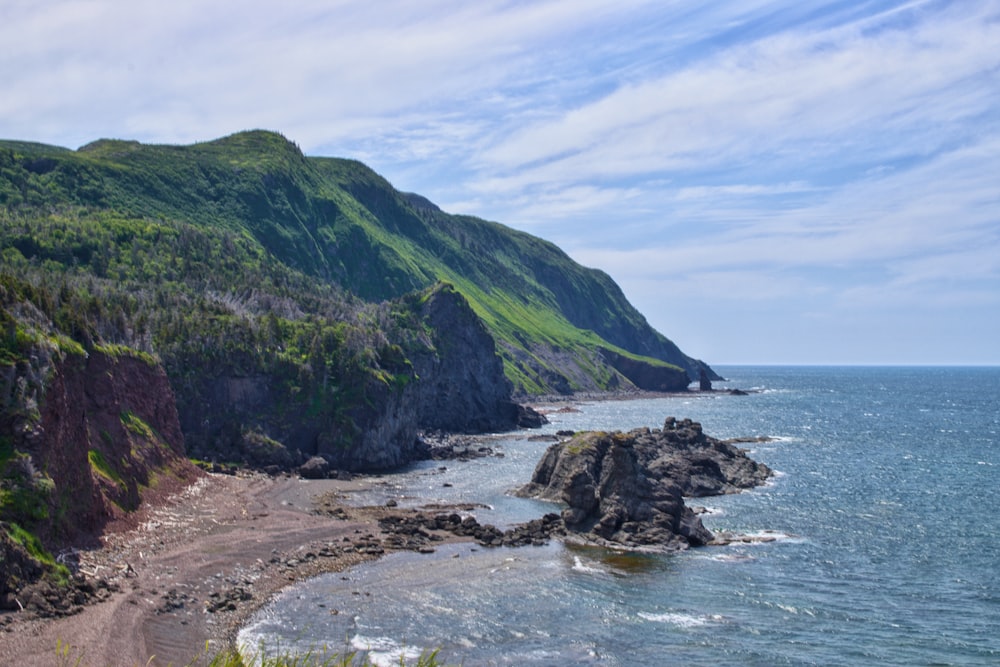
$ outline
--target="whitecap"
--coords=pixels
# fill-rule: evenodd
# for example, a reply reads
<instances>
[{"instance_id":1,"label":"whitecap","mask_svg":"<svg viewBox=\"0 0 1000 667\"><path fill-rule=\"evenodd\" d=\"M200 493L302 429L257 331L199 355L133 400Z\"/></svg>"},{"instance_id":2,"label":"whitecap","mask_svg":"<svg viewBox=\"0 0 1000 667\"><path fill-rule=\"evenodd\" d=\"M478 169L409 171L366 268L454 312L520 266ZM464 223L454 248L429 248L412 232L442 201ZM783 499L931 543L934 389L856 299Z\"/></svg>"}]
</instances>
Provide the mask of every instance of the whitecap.
<instances>
[{"instance_id":1,"label":"whitecap","mask_svg":"<svg viewBox=\"0 0 1000 667\"><path fill-rule=\"evenodd\" d=\"M699 627L720 622L724 619L721 615L714 614L710 615L695 615L678 612L652 613L648 612L639 612L637 616L650 621L664 623L676 626L682 628L690 628Z\"/></svg>"},{"instance_id":2,"label":"whitecap","mask_svg":"<svg viewBox=\"0 0 1000 667\"><path fill-rule=\"evenodd\" d=\"M790 614L797 615L802 614L815 617L815 612L807 608L801 608L791 605L779 603L769 603L769 605L777 608Z\"/></svg>"},{"instance_id":3,"label":"whitecap","mask_svg":"<svg viewBox=\"0 0 1000 667\"><path fill-rule=\"evenodd\" d=\"M732 554L720 553L709 557L709 560L720 562L744 562L757 560L754 557L746 554Z\"/></svg>"},{"instance_id":4,"label":"whitecap","mask_svg":"<svg viewBox=\"0 0 1000 667\"><path fill-rule=\"evenodd\" d=\"M355 650L365 652L368 662L376 667L389 667L419 659L425 650L416 647L406 646L386 637L367 637L360 635L355 635L351 640L351 647Z\"/></svg>"},{"instance_id":5,"label":"whitecap","mask_svg":"<svg viewBox=\"0 0 1000 667\"><path fill-rule=\"evenodd\" d=\"M571 570L583 573L594 574L606 574L605 570L591 566L585 565L579 556L574 556L574 564Z\"/></svg>"}]
</instances>

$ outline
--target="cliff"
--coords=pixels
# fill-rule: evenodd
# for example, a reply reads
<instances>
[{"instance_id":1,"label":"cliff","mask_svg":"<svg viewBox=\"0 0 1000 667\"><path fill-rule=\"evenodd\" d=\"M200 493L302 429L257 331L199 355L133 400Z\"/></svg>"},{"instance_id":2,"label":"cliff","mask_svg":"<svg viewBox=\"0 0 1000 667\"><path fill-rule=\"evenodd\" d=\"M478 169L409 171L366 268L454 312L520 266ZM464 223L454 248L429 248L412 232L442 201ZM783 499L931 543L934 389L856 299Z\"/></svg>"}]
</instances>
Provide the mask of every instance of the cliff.
<instances>
[{"instance_id":1,"label":"cliff","mask_svg":"<svg viewBox=\"0 0 1000 667\"><path fill-rule=\"evenodd\" d=\"M187 459L172 390L162 367L126 350L93 350L87 354L68 353L38 345L21 363L5 367L0 382L0 394L3 398L3 422L0 427L6 441L3 470L5 500L0 517L33 529L48 544L80 543L96 538L109 523L126 520L145 499L166 495L197 478L199 472Z\"/></svg>"},{"instance_id":2,"label":"cliff","mask_svg":"<svg viewBox=\"0 0 1000 667\"><path fill-rule=\"evenodd\" d=\"M373 351L377 357L372 366L338 378L319 378L314 367L307 378L283 365L246 374L239 355L202 367L182 380L179 392L181 423L192 456L224 462L245 462L260 467L291 468L319 455L333 468L356 472L396 468L426 455L416 436L420 429L474 433L516 429L523 409L510 400L511 387L491 336L465 299L454 287L442 283L394 302L392 310L412 336L398 344L386 341ZM296 382L295 398L290 397L289 382Z\"/></svg>"},{"instance_id":3,"label":"cliff","mask_svg":"<svg viewBox=\"0 0 1000 667\"><path fill-rule=\"evenodd\" d=\"M577 434L569 440L551 446L537 465L530 483L518 491L518 495L554 501L566 505L561 515L568 530L587 542L643 550L667 551L708 544L716 537L705 528L700 519L684 502L684 496L700 496L730 493L762 484L772 473L767 467L750 459L737 447L707 436L696 422L667 418L662 429L637 429L627 433L590 432Z\"/></svg>"},{"instance_id":4,"label":"cliff","mask_svg":"<svg viewBox=\"0 0 1000 667\"><path fill-rule=\"evenodd\" d=\"M463 296L452 285L441 284L420 298L419 313L431 333L432 345L414 356L414 371L419 380L415 387L419 427L423 429L470 433L510 430L518 426L521 408L511 400L512 385L505 375L503 362L497 353L494 339Z\"/></svg>"},{"instance_id":5,"label":"cliff","mask_svg":"<svg viewBox=\"0 0 1000 667\"><path fill-rule=\"evenodd\" d=\"M92 545L112 525L122 528L134 524L137 510L145 503L155 503L195 480L201 474L186 458L173 393L163 368L149 358L121 348L94 349L87 353L66 339L50 338L21 328L16 358L12 359L8 328L4 362L0 368L0 553L4 566L0 571L0 608L14 607L13 593L43 576L65 582L69 572L55 563L50 554L63 547Z\"/></svg>"}]
</instances>

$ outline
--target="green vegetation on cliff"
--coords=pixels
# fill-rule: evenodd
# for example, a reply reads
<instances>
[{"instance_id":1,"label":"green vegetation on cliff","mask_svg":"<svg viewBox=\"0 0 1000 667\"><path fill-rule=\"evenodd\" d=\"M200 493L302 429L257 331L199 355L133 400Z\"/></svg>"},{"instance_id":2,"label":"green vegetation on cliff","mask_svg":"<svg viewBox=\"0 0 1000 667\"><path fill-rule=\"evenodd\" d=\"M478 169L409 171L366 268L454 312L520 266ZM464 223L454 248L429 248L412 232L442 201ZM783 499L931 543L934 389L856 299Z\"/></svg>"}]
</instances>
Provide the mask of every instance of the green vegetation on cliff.
<instances>
[{"instance_id":1,"label":"green vegetation on cliff","mask_svg":"<svg viewBox=\"0 0 1000 667\"><path fill-rule=\"evenodd\" d=\"M145 146L134 142L99 140L76 151L19 142L0 142L0 217L4 266L17 270L27 264L50 273L66 273L159 291L157 298L184 296L193 301L207 297L241 300L253 292L293 303L293 309L310 314L327 299L347 300L345 292L371 303L393 299L443 280L457 286L494 335L509 378L520 393L534 393L613 388L628 380L608 360L608 351L661 366L674 365L697 379L702 364L683 355L670 341L651 328L606 274L579 266L552 244L492 222L446 214L421 197L400 192L364 165L352 160L304 157L295 145L274 132L252 131L193 146ZM177 340L179 331L162 331L156 341L140 337L148 333L148 315L143 328L118 342L155 351Z\"/></svg>"}]
</instances>

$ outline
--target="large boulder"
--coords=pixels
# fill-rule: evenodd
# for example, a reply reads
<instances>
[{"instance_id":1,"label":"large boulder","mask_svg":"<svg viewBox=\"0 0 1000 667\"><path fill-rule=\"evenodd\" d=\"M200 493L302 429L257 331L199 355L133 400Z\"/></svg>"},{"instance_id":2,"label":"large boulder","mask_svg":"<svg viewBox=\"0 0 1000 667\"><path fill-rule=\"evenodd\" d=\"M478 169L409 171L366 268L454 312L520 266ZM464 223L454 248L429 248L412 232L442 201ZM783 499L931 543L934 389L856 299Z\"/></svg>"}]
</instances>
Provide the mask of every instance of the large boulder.
<instances>
[{"instance_id":1,"label":"large boulder","mask_svg":"<svg viewBox=\"0 0 1000 667\"><path fill-rule=\"evenodd\" d=\"M298 468L299 475L305 479L324 479L328 477L331 469L329 462L324 458L319 456L315 456L308 459L303 465Z\"/></svg>"},{"instance_id":2,"label":"large boulder","mask_svg":"<svg viewBox=\"0 0 1000 667\"><path fill-rule=\"evenodd\" d=\"M585 432L550 447L537 466L531 482L518 491L518 495L564 503L563 519L567 529L586 541L635 549L660 551L681 549L710 543L716 538L704 526L699 518L684 502L684 497L730 493L762 483L772 473L767 467L752 460L737 447L705 435L697 422L667 418L663 429L637 429L627 433Z\"/></svg>"}]
</instances>

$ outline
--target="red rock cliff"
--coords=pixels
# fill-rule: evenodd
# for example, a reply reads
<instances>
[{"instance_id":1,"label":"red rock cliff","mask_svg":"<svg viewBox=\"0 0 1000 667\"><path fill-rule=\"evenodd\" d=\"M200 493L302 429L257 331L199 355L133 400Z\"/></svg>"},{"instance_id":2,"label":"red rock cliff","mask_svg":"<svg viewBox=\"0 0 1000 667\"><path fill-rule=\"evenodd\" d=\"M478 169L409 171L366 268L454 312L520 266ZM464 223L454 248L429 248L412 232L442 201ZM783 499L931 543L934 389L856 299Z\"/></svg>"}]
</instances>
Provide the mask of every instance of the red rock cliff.
<instances>
[{"instance_id":1,"label":"red rock cliff","mask_svg":"<svg viewBox=\"0 0 1000 667\"><path fill-rule=\"evenodd\" d=\"M20 466L46 483L41 486L48 492L39 498L48 505L36 513L36 533L51 545L78 544L91 541L108 528L124 527L135 521L134 513L144 503L155 502L196 479L200 473L186 458L173 392L161 365L124 350L94 351L84 356L70 354L52 358L39 388L37 421L15 435L15 447L20 453Z\"/></svg>"}]
</instances>

